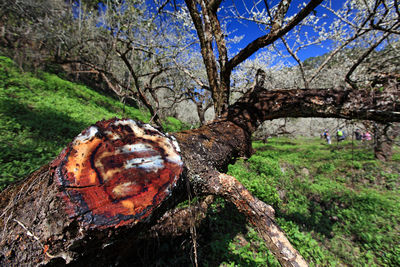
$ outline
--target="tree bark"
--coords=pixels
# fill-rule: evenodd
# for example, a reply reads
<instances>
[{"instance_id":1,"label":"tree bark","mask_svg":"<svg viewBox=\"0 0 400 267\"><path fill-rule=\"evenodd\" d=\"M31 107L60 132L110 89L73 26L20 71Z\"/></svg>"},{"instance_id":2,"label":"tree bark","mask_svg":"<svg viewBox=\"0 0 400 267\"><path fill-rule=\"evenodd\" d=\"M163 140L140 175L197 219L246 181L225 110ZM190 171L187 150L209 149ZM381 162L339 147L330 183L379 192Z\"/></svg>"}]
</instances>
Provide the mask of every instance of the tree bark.
<instances>
[{"instance_id":1,"label":"tree bark","mask_svg":"<svg viewBox=\"0 0 400 267\"><path fill-rule=\"evenodd\" d=\"M290 6L291 1L283 0L279 3L276 14L272 18L272 25L269 33L256 39L250 43L231 59L228 59L228 51L226 45L226 41L218 18L217 11L222 1L212 1L202 0L197 2L192 0L184 0L188 9L197 33L200 43L201 51L207 74L209 85L212 95L214 105L215 117L220 118L226 113L229 105L230 89L230 80L233 69L260 49L273 43L278 39L282 37L298 24L320 4L323 0L312 0L284 25L283 24L284 19ZM214 40L218 51L218 56L214 51L213 42ZM219 71L217 64L218 57Z\"/></svg>"},{"instance_id":2,"label":"tree bark","mask_svg":"<svg viewBox=\"0 0 400 267\"><path fill-rule=\"evenodd\" d=\"M200 42L201 52L203 60L206 70L209 85L214 103L214 109L217 116L221 115L222 108L219 105L221 101L223 101L218 78L218 70L216 58L213 52L213 29L212 22L210 19L210 15L207 9L206 1L202 0L200 2L201 8L199 11L196 1L190 0L185 0L186 5L188 9L193 22Z\"/></svg>"},{"instance_id":3,"label":"tree bark","mask_svg":"<svg viewBox=\"0 0 400 267\"><path fill-rule=\"evenodd\" d=\"M399 121L400 117L400 93L398 83L397 86L387 90L356 90L340 88L336 89L304 89L282 90L266 90L261 87L257 87L247 93L233 105L225 115L227 119L239 125L248 132L252 133L263 121L286 117L312 117L333 118L370 120L382 123L395 122Z\"/></svg>"},{"instance_id":4,"label":"tree bark","mask_svg":"<svg viewBox=\"0 0 400 267\"><path fill-rule=\"evenodd\" d=\"M396 125L386 124L384 125L377 122L374 126L374 141L375 139L374 148L374 154L376 158L382 161L387 161L391 160L393 154L392 147L394 142L396 138L399 134L400 127Z\"/></svg>"},{"instance_id":5,"label":"tree bark","mask_svg":"<svg viewBox=\"0 0 400 267\"><path fill-rule=\"evenodd\" d=\"M400 121L400 91L394 91L312 90L266 90L260 87L256 87L229 108L223 117L197 129L176 133L171 138L146 125L129 120L114 119L99 122L82 132L54 161L40 169L18 184L9 187L1 193L0 207L1 211L0 223L3 227L1 239L1 265L7 266L88 262L105 264L131 246L131 240L137 238L138 234L148 229L168 210L187 196L186 184L190 184L190 190L197 195L220 195L235 204L260 233L271 251L284 266L307 266L306 262L292 246L274 221L272 207L256 199L234 178L223 173L236 158L251 155L251 135L262 121L282 117L327 117L368 119L381 122Z\"/></svg>"},{"instance_id":6,"label":"tree bark","mask_svg":"<svg viewBox=\"0 0 400 267\"><path fill-rule=\"evenodd\" d=\"M171 190L181 190L184 179L180 177L182 170L182 161L176 150L176 142L167 136L160 133L149 125L138 123L131 120L121 120L113 119L99 122L85 130L68 145L55 160L40 169L18 184L6 188L1 194L0 206L2 210L0 221L3 227L1 239L1 250L0 265L5 266L27 266L78 262L83 260L104 265L121 251L130 247L131 240L136 238L141 229L146 229L166 211L182 200L171 196ZM184 198L184 193L176 195Z\"/></svg>"}]
</instances>

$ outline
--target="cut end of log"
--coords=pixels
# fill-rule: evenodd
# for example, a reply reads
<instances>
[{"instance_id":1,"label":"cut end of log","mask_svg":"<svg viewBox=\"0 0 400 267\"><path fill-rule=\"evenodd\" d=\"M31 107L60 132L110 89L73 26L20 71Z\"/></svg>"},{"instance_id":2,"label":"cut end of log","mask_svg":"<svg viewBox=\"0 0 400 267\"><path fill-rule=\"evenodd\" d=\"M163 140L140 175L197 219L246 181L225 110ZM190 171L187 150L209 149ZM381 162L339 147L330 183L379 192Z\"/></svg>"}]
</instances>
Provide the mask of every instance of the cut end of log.
<instances>
[{"instance_id":1,"label":"cut end of log","mask_svg":"<svg viewBox=\"0 0 400 267\"><path fill-rule=\"evenodd\" d=\"M55 170L55 179L59 186L61 194L66 203L66 210L70 217L79 219L86 225L90 227L116 227L145 220L160 203L169 196L181 174L183 166L177 143L170 137L161 133L149 125L129 119L113 119L99 122L85 130L74 139L52 163L52 166Z\"/></svg>"}]
</instances>

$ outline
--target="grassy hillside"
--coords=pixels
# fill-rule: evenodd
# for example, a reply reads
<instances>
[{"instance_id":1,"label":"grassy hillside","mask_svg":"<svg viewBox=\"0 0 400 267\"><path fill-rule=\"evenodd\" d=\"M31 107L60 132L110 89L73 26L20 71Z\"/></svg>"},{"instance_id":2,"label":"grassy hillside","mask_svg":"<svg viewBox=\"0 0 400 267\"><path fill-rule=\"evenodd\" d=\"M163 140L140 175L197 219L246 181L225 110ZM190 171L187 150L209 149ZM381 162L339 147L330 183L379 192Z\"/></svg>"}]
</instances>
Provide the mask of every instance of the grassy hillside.
<instances>
[{"instance_id":1,"label":"grassy hillside","mask_svg":"<svg viewBox=\"0 0 400 267\"><path fill-rule=\"evenodd\" d=\"M349 141L329 146L320 139L308 139L292 140L279 138L265 144L259 142L252 144L257 151L248 161L240 161L230 167L230 173L239 179L260 199L273 205L277 213L277 222L287 233L291 241L306 259L313 265L333 266L338 265L365 266L400 266L400 147L395 148L395 155L392 162L385 163L374 160L372 144Z\"/></svg>"},{"instance_id":2,"label":"grassy hillside","mask_svg":"<svg viewBox=\"0 0 400 267\"><path fill-rule=\"evenodd\" d=\"M312 266L400 266L400 148L396 147L392 162L382 163L374 159L371 144L346 141L339 144L328 145L321 139L295 139L275 138L264 144L260 142L252 143L257 152L248 160L240 160L229 168L229 173L237 178L258 198L274 206L276 210L276 221L286 232L292 243ZM145 121L149 119L148 113L126 106L124 115L122 103L93 91L86 87L66 81L52 74L44 73L35 76L29 73L21 74L9 58L0 57L0 187L24 177L56 156L67 143L87 126L99 120L114 117L128 117ZM197 229L196 236L198 259L202 266L279 266L255 231L232 205L218 198L211 206L205 219ZM134 257L125 262L127 266L191 266L193 262L193 239L190 235L174 238L149 240L141 243L141 251L129 253ZM170 119L167 131L178 130L183 126L178 120Z\"/></svg>"},{"instance_id":3,"label":"grassy hillside","mask_svg":"<svg viewBox=\"0 0 400 267\"><path fill-rule=\"evenodd\" d=\"M128 106L124 108L123 104L112 98L101 94L86 87L64 80L53 74L43 73L36 75L29 73L21 73L10 59L0 56L0 176L0 188L11 182L24 177L52 159L78 134L84 129L97 121L114 117L127 117L147 122L150 117L148 113ZM170 117L166 126L167 131L179 130L183 125L177 120Z\"/></svg>"},{"instance_id":4,"label":"grassy hillside","mask_svg":"<svg viewBox=\"0 0 400 267\"><path fill-rule=\"evenodd\" d=\"M339 144L328 145L321 139L299 139L273 138L266 144L259 142L252 143L257 152L247 160L240 160L229 167L229 173L235 176L258 198L274 206L276 213L276 221L286 233L291 242L312 266L400 266L400 148L396 147L393 161L385 163L376 161L373 155L372 144L347 141ZM139 266L193 266L193 242L196 241L198 260L201 266L234 266L249 267L280 266L256 232L237 209L222 199L217 199L210 207L206 218L196 229L196 236L188 236L173 238L151 240L143 244L140 261L134 256L126 261L128 267L130 263Z\"/></svg>"}]
</instances>

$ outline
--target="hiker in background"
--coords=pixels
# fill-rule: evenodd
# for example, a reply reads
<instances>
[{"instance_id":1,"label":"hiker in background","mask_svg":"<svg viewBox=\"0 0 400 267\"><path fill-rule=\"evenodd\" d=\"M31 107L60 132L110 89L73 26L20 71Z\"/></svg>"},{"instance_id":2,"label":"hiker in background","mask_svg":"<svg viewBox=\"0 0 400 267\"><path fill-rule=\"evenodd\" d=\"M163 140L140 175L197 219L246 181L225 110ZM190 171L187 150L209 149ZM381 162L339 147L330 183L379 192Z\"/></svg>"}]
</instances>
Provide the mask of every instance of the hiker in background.
<instances>
[{"instance_id":1,"label":"hiker in background","mask_svg":"<svg viewBox=\"0 0 400 267\"><path fill-rule=\"evenodd\" d=\"M328 131L329 130L325 130L321 135L321 139L322 138L326 139L326 134Z\"/></svg>"},{"instance_id":2,"label":"hiker in background","mask_svg":"<svg viewBox=\"0 0 400 267\"><path fill-rule=\"evenodd\" d=\"M364 133L363 138L364 141L370 141L372 138L370 133L368 132L370 131L368 131Z\"/></svg>"},{"instance_id":3,"label":"hiker in background","mask_svg":"<svg viewBox=\"0 0 400 267\"><path fill-rule=\"evenodd\" d=\"M358 140L362 140L362 134L360 130L358 129L356 129L355 133L354 131L355 137L355 139Z\"/></svg>"},{"instance_id":4,"label":"hiker in background","mask_svg":"<svg viewBox=\"0 0 400 267\"><path fill-rule=\"evenodd\" d=\"M325 130L323 134L323 136L329 145L330 143L331 145L331 138L329 133L328 130Z\"/></svg>"},{"instance_id":5,"label":"hiker in background","mask_svg":"<svg viewBox=\"0 0 400 267\"><path fill-rule=\"evenodd\" d=\"M340 129L338 129L337 131L336 138L337 136L337 141L339 142L345 140L345 136L344 132Z\"/></svg>"}]
</instances>

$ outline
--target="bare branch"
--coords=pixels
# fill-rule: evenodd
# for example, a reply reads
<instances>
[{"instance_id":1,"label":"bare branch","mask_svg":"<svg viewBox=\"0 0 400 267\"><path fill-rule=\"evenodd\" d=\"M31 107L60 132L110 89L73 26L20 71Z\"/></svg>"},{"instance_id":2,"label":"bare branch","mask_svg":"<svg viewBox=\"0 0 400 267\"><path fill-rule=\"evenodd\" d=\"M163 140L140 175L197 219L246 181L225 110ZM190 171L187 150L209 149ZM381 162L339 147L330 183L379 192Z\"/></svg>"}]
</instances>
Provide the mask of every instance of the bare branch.
<instances>
[{"instance_id":1,"label":"bare branch","mask_svg":"<svg viewBox=\"0 0 400 267\"><path fill-rule=\"evenodd\" d=\"M352 66L348 72L345 77L346 82L350 85L351 85L353 89L356 89L357 87L356 83L353 80L352 82L351 76L356 69L370 54L373 51L390 35L390 32L388 31L389 32L385 32L377 42L371 46L368 50L364 52ZM400 26L400 22L399 22L391 27L394 28L398 27L399 24Z\"/></svg>"},{"instance_id":2,"label":"bare branch","mask_svg":"<svg viewBox=\"0 0 400 267\"><path fill-rule=\"evenodd\" d=\"M225 174L220 173L218 174L213 174L208 180L208 188L210 192L220 195L234 203L240 212L245 213L250 223L254 225L259 233L266 243L267 247L275 256L281 264L283 266L309 266L306 262L295 248L290 243L283 232L274 220L274 212L273 208L251 195L244 186L233 177Z\"/></svg>"},{"instance_id":3,"label":"bare branch","mask_svg":"<svg viewBox=\"0 0 400 267\"><path fill-rule=\"evenodd\" d=\"M232 69L238 65L249 57L261 48L271 44L282 36L284 35L292 29L306 17L323 1L321 0L311 0L297 15L282 28L278 29L275 32L271 32L268 34L258 38L249 44L230 60L227 65L227 69Z\"/></svg>"},{"instance_id":4,"label":"bare branch","mask_svg":"<svg viewBox=\"0 0 400 267\"><path fill-rule=\"evenodd\" d=\"M305 72L304 69L303 64L295 52L292 50L287 42L284 37L279 38L281 39L288 52L296 61L297 62L300 69L301 75L304 83L304 87L307 88L309 87L309 84L306 78Z\"/></svg>"}]
</instances>

